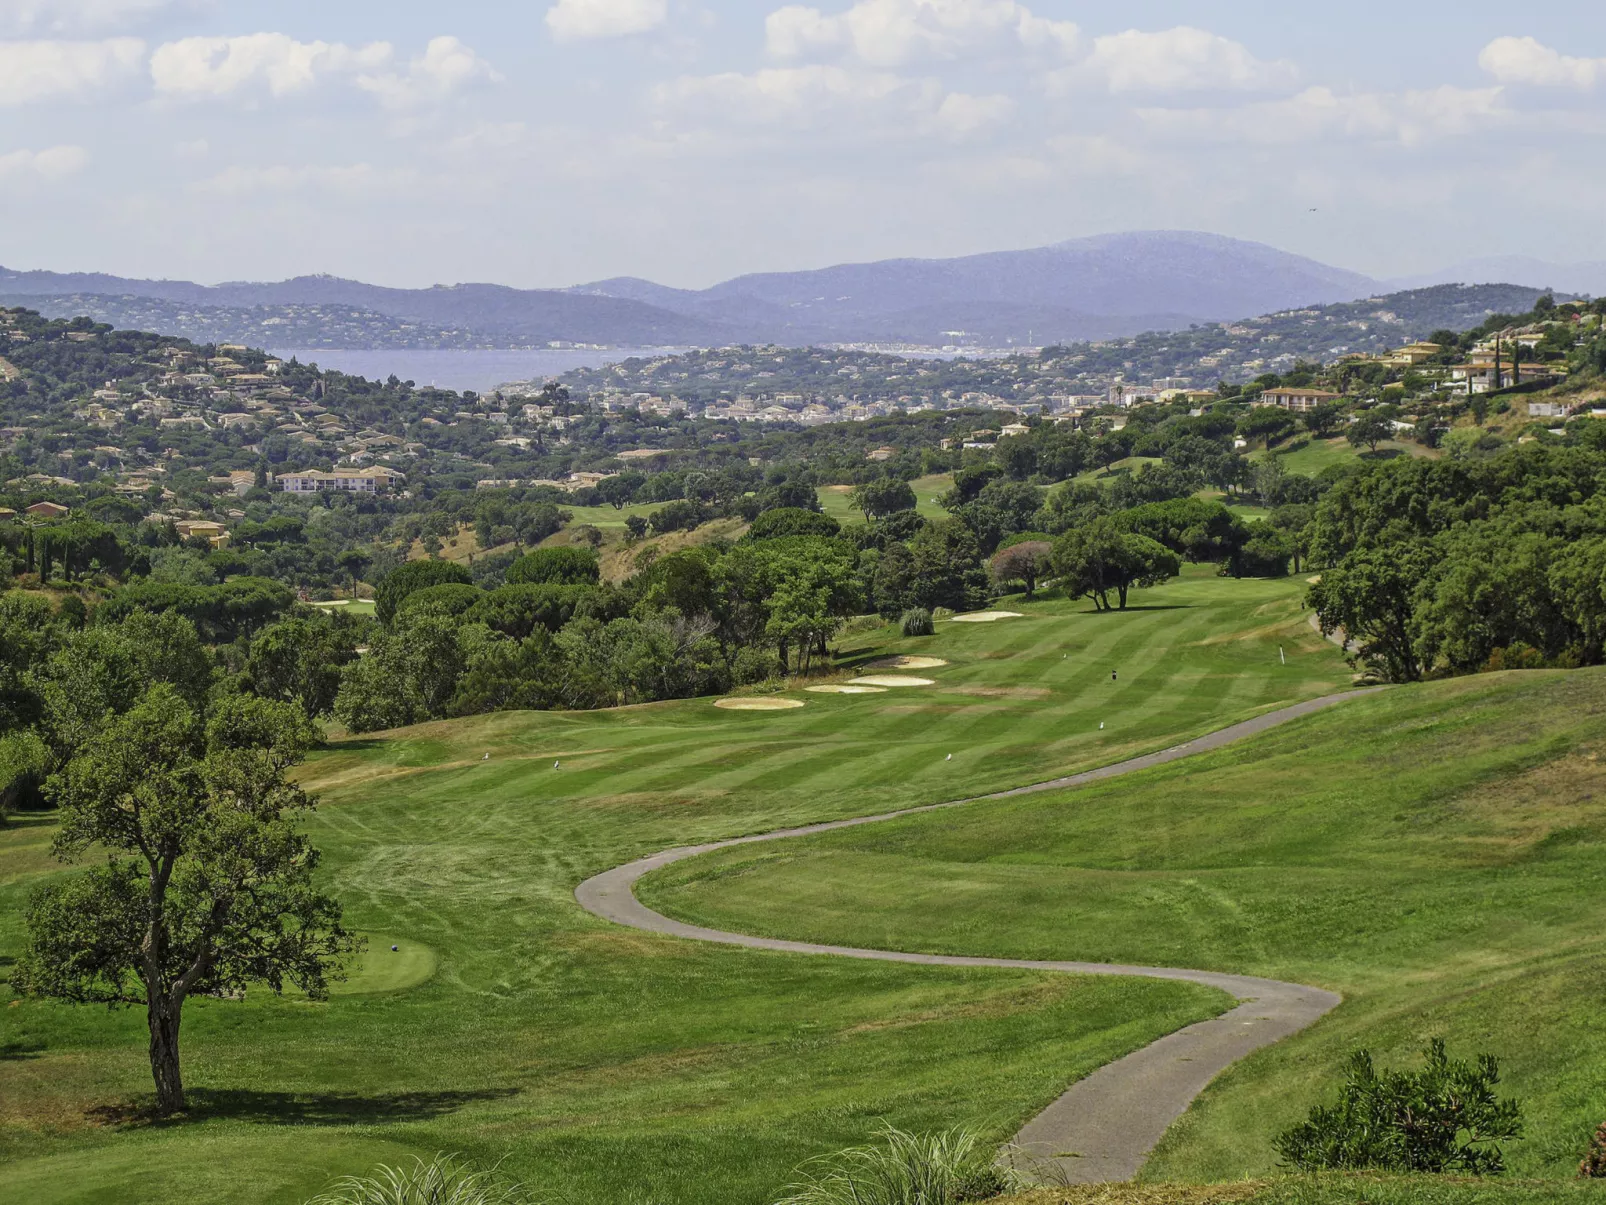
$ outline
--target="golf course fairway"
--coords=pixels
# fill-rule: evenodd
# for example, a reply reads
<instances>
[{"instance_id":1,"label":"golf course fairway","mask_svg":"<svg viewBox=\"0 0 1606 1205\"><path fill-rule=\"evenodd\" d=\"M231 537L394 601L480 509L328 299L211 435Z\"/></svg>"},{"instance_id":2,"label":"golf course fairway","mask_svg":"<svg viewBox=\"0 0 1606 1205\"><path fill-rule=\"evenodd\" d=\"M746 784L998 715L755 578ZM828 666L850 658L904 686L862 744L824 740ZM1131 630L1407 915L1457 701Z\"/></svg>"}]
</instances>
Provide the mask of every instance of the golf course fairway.
<instances>
[{"instance_id":1,"label":"golf course fairway","mask_svg":"<svg viewBox=\"0 0 1606 1205\"><path fill-rule=\"evenodd\" d=\"M560 1200L766 1205L806 1157L861 1141L883 1121L919 1129L970 1123L1001 1140L1088 1071L1230 1006L1226 994L1191 984L983 969L888 966L710 947L618 929L579 910L571 894L583 878L662 848L1002 790L1149 753L1283 705L1348 688L1352 678L1338 651L1305 626L1298 581L1226 581L1201 568L1112 615L1067 600L1006 601L1024 617L999 624L941 624L936 638L902 639L889 628L842 639L837 667L845 681L888 655L932 656L949 664L922 672L935 686L865 695L785 694L807 704L784 712L730 712L698 700L588 713L504 713L331 743L300 776L323 802L308 826L353 927L430 953L388 979L381 960L326 1003L254 992L243 1002L196 1001L185 1011L184 1056L193 1109L180 1121L146 1125L137 1108L150 1089L142 1015L29 1001L0 1000L0 1200L298 1203L371 1163L450 1150L493 1164ZM16 957L28 890L61 869L49 855L52 819L25 815L0 833L0 960ZM718 876L704 876L688 905L700 906ZM734 905L748 904L738 873Z\"/></svg>"}]
</instances>

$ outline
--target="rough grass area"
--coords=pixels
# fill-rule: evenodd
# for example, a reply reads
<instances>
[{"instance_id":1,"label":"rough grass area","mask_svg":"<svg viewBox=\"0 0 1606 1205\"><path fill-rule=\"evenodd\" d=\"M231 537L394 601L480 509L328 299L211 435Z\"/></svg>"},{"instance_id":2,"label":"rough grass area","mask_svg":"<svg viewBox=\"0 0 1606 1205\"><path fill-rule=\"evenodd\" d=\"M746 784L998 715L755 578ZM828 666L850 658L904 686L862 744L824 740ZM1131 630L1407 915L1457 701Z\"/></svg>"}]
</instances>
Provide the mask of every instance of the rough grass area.
<instances>
[{"instance_id":1,"label":"rough grass area","mask_svg":"<svg viewBox=\"0 0 1606 1205\"><path fill-rule=\"evenodd\" d=\"M723 928L847 944L936 952L1174 965L1251 973L1337 989L1347 1001L1308 1032L1255 1054L1219 1078L1170 1131L1145 1170L1146 1179L1219 1182L1275 1171L1271 1136L1335 1093L1345 1053L1365 1044L1387 1065L1413 1065L1424 1039L1444 1034L1454 1054L1496 1053L1508 1092L1526 1100L1527 1138L1506 1145L1514 1174L1559 1180L1571 1177L1591 1132L1606 1116L1606 1047L1599 1041L1606 957L1606 669L1489 675L1390 690L1304 719L1234 748L1075 792L1049 793L683 862L646 880L641 894L663 910Z\"/></svg>"},{"instance_id":2,"label":"rough grass area","mask_svg":"<svg viewBox=\"0 0 1606 1205\"><path fill-rule=\"evenodd\" d=\"M302 775L324 801L311 826L330 882L372 947L366 960L327 1004L254 992L244 1003L201 1002L186 1009L184 1037L192 1114L168 1125L141 1124L136 1107L151 1092L140 1014L19 1001L0 988L0 1202L299 1205L340 1175L455 1150L563 1201L618 1205L769 1205L805 1158L866 1142L884 1123L926 1131L968 1122L996 1141L1091 1069L1226 1005L1220 994L1186 984L875 964L708 947L616 928L579 911L571 892L589 874L671 845L975 794L1116 760L1348 682L1339 654L1302 623L1297 582L1231 582L1200 571L1138 600L1149 609L1104 616L1067 601L1008 602L1026 617L997 625L940 625L937 637L905 640L886 627L851 638L838 666L845 677L888 655L940 656L931 689L839 698L797 693L809 706L780 714L726 713L703 699L593 713L505 713L334 743ZM20 909L30 887L59 870L48 856L51 819L37 816L0 831L0 975L22 942Z\"/></svg>"}]
</instances>

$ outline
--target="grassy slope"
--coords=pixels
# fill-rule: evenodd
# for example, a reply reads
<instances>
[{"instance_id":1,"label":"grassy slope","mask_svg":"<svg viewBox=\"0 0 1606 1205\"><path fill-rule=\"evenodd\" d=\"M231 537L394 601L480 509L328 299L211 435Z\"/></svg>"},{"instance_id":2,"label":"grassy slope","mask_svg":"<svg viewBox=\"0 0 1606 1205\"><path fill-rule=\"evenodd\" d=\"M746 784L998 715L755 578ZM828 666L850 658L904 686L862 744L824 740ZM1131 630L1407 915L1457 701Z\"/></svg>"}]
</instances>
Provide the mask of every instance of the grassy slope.
<instances>
[{"instance_id":1,"label":"grassy slope","mask_svg":"<svg viewBox=\"0 0 1606 1205\"><path fill-rule=\"evenodd\" d=\"M327 1005L257 996L244 1004L197 1002L185 1014L187 1073L198 1106L194 1120L173 1127L107 1126L94 1110L149 1092L139 1015L27 1002L0 1008L0 1198L44 1202L299 1202L334 1174L410 1153L461 1150L579 1201L765 1202L804 1156L863 1140L882 1117L913 1127L976 1121L1001 1138L1078 1074L1220 1005L1220 996L1185 985L870 965L697 946L616 929L578 912L570 892L585 875L669 844L997 788L1168 743L1278 702L1331 689L1348 679L1336 653L1299 622L1297 583L1231 583L1197 573L1146 598L1178 608L1099 617L1062 601L1019 606L1030 618L992 626L948 625L931 641L860 637L858 655L919 649L949 657L942 690L848 698L810 696L807 708L784 714L721 713L704 700L598 713L496 715L341 743L319 758L306 776L325 799L312 827L353 923L375 935L363 986L406 983L436 959L433 978L406 991L343 993ZM24 892L51 871L48 823L0 829L0 960L17 951ZM392 941L412 960L395 971L386 966Z\"/></svg>"},{"instance_id":2,"label":"grassy slope","mask_svg":"<svg viewBox=\"0 0 1606 1205\"><path fill-rule=\"evenodd\" d=\"M920 477L910 482L917 499L916 512L927 518L939 519L948 517L946 513L936 500L952 487L952 474L937 474ZM864 514L853 507L851 500L852 486L822 486L818 491L818 497L823 511L844 525L864 522Z\"/></svg>"},{"instance_id":3,"label":"grassy slope","mask_svg":"<svg viewBox=\"0 0 1606 1205\"><path fill-rule=\"evenodd\" d=\"M1328 467L1348 464L1358 461L1389 459L1405 456L1433 458L1439 453L1415 442L1389 440L1381 443L1376 454L1352 447L1342 435L1334 438L1308 440L1296 447L1301 441L1294 441L1269 453L1279 459L1288 473L1315 476ZM1248 454L1252 461L1264 460L1268 454L1263 448Z\"/></svg>"},{"instance_id":4,"label":"grassy slope","mask_svg":"<svg viewBox=\"0 0 1606 1205\"><path fill-rule=\"evenodd\" d=\"M1508 1152L1518 1174L1569 1177L1591 1130L1606 1116L1606 1051L1597 1040L1606 967L1606 739L1606 670L1485 676L1393 690L1293 724L1235 749L1072 794L1043 795L681 865L648 881L642 894L672 912L733 928L909 949L1157 963L1245 971L1329 986L1347 995L1342 1007L1307 1034L1257 1054L1221 1078L1169 1134L1146 1172L1154 1178L1228 1179L1272 1170L1269 1137L1333 1089L1341 1056L1362 1043L1390 1062L1410 1060L1425 1037L1443 1033L1458 1053L1491 1049L1503 1059L1509 1090L1528 1100L1529 1137Z\"/></svg>"}]
</instances>

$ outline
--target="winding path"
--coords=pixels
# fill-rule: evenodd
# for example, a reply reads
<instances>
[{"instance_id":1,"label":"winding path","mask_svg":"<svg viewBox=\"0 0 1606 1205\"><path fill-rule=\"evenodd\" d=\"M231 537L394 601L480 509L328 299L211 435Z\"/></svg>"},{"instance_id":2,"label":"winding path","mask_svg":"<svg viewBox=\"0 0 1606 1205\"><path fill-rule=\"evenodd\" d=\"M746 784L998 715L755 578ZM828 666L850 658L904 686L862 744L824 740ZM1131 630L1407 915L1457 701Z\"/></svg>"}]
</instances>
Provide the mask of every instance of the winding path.
<instances>
[{"instance_id":1,"label":"winding path","mask_svg":"<svg viewBox=\"0 0 1606 1205\"><path fill-rule=\"evenodd\" d=\"M1218 1017L1186 1027L1097 1070L1077 1083L1023 1127L1014 1140L1032 1161L1075 1184L1131 1179L1168 1127L1219 1072L1246 1055L1305 1028L1342 1002L1340 995L1317 988L1247 976L1188 969L1077 962L936 955L846 947L760 937L717 930L678 921L647 908L633 895L634 884L645 874L679 861L720 849L844 829L977 802L1074 787L1162 765L1229 745L1338 703L1374 692L1372 687L1319 698L1268 713L1165 750L1063 778L978 797L667 850L596 875L577 886L574 897L585 911L619 924L659 934L756 949L936 966L990 967L1079 974L1123 975L1187 981L1221 989L1239 1000L1239 1005Z\"/></svg>"}]
</instances>

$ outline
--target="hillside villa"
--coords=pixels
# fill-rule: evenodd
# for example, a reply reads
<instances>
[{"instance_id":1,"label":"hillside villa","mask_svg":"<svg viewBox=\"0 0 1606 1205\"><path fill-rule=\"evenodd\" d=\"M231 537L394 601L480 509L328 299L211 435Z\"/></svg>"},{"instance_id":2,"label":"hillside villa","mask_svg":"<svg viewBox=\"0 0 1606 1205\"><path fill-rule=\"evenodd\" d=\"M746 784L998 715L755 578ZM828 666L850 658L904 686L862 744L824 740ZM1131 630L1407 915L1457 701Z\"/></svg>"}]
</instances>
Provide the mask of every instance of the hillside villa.
<instances>
[{"instance_id":1,"label":"hillside villa","mask_svg":"<svg viewBox=\"0 0 1606 1205\"><path fill-rule=\"evenodd\" d=\"M314 470L296 473L279 474L278 479L284 492L313 493L330 490L372 493L389 489L404 478L403 474L382 468L340 469L327 473Z\"/></svg>"},{"instance_id":2,"label":"hillside villa","mask_svg":"<svg viewBox=\"0 0 1606 1205\"><path fill-rule=\"evenodd\" d=\"M1259 406L1275 406L1289 411L1302 413L1313 411L1319 407L1339 401L1342 395L1335 392L1306 388L1280 387L1264 390L1255 404Z\"/></svg>"}]
</instances>

